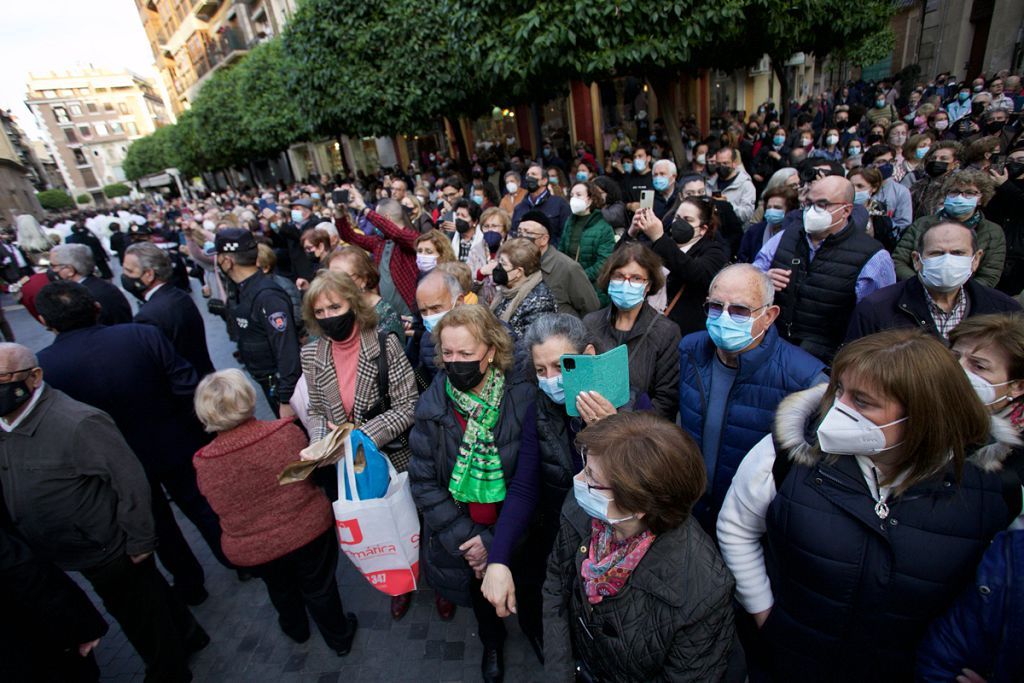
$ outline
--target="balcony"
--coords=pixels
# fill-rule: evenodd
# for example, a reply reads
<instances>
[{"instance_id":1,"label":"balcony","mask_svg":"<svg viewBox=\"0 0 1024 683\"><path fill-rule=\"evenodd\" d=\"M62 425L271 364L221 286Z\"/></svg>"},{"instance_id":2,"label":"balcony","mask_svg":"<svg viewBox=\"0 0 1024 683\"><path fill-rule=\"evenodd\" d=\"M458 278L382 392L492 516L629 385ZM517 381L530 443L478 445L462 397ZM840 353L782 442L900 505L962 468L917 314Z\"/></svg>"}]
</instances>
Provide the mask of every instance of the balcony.
<instances>
[{"instance_id":1,"label":"balcony","mask_svg":"<svg viewBox=\"0 0 1024 683\"><path fill-rule=\"evenodd\" d=\"M248 52L250 46L240 31L234 28L225 28L213 36L207 46L207 54L211 69L230 64L236 61Z\"/></svg>"},{"instance_id":2,"label":"balcony","mask_svg":"<svg viewBox=\"0 0 1024 683\"><path fill-rule=\"evenodd\" d=\"M194 7L194 13L196 17L202 21L207 22L214 16L222 3L222 0L196 0Z\"/></svg>"}]
</instances>

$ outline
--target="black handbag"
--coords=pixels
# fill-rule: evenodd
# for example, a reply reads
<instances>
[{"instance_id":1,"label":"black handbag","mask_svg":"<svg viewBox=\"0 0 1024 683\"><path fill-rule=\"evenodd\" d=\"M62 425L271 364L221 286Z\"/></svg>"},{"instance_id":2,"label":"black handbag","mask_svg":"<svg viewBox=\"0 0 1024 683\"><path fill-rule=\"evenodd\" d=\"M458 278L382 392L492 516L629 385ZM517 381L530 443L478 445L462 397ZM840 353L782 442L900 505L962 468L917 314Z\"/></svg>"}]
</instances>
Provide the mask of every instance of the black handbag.
<instances>
[{"instance_id":1,"label":"black handbag","mask_svg":"<svg viewBox=\"0 0 1024 683\"><path fill-rule=\"evenodd\" d=\"M378 401L368 409L364 417L364 421L380 416L391 409L391 399L388 391L389 385L389 367L386 344L389 333L381 331L378 335L379 344L378 367ZM411 427L389 443L378 445L378 449L387 456L409 448L409 442L408 438Z\"/></svg>"}]
</instances>

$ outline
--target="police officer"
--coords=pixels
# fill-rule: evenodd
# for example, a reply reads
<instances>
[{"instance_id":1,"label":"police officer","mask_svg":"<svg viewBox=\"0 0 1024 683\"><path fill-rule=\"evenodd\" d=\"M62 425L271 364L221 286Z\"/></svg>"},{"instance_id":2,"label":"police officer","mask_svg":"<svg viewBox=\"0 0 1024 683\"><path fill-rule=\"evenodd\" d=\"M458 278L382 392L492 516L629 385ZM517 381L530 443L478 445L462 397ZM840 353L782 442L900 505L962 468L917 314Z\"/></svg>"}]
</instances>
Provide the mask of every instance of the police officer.
<instances>
[{"instance_id":1,"label":"police officer","mask_svg":"<svg viewBox=\"0 0 1024 683\"><path fill-rule=\"evenodd\" d=\"M215 239L216 261L223 274L237 286L237 293L228 303L227 319L229 327L233 328L242 362L247 370L263 389L272 410L281 417L294 417L288 402L301 375L300 346L290 300L284 290L260 270L257 264L257 244L250 231L239 228L228 228L219 231Z\"/></svg>"},{"instance_id":2,"label":"police officer","mask_svg":"<svg viewBox=\"0 0 1024 683\"><path fill-rule=\"evenodd\" d=\"M178 250L178 244L163 242L159 243L155 240L157 236L148 223L138 224L132 223L129 228L128 239L130 244L149 242L157 244L170 257L173 273L168 282L174 286L187 292L191 293L191 285L189 281L189 268L184 258Z\"/></svg>"}]
</instances>

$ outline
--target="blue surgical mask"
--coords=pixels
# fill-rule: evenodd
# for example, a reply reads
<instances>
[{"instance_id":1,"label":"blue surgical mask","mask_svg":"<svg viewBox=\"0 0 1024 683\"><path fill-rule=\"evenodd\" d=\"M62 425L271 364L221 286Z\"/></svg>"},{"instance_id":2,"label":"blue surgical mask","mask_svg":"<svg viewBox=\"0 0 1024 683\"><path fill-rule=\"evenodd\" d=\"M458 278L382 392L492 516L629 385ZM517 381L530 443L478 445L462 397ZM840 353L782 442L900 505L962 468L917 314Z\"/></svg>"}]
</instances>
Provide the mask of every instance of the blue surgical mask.
<instances>
[{"instance_id":1,"label":"blue surgical mask","mask_svg":"<svg viewBox=\"0 0 1024 683\"><path fill-rule=\"evenodd\" d=\"M589 178L589 174L584 171L580 171L576 173L576 180L580 182L586 182Z\"/></svg>"},{"instance_id":2,"label":"blue surgical mask","mask_svg":"<svg viewBox=\"0 0 1024 683\"><path fill-rule=\"evenodd\" d=\"M633 164L630 162L624 162L623 165L623 169L625 173L631 173L633 170Z\"/></svg>"},{"instance_id":3,"label":"blue surgical mask","mask_svg":"<svg viewBox=\"0 0 1024 683\"><path fill-rule=\"evenodd\" d=\"M445 311L432 315L423 316L422 319L425 328L428 333L432 333L436 325L449 311Z\"/></svg>"},{"instance_id":4,"label":"blue surgical mask","mask_svg":"<svg viewBox=\"0 0 1024 683\"><path fill-rule=\"evenodd\" d=\"M770 208L765 210L764 216L767 223L773 225L781 223L785 215L785 211L782 209L774 208Z\"/></svg>"},{"instance_id":5,"label":"blue surgical mask","mask_svg":"<svg viewBox=\"0 0 1024 683\"><path fill-rule=\"evenodd\" d=\"M290 213L292 221L296 223L301 223L303 220L303 215L301 211L297 209L293 209Z\"/></svg>"},{"instance_id":6,"label":"blue surgical mask","mask_svg":"<svg viewBox=\"0 0 1024 683\"><path fill-rule=\"evenodd\" d=\"M724 311L716 318L707 317L706 328L712 340L716 347L728 353L734 353L750 345L756 339L751 335L753 322L761 316L753 317L742 323L735 322L728 313ZM761 332L757 338L765 333Z\"/></svg>"},{"instance_id":7,"label":"blue surgical mask","mask_svg":"<svg viewBox=\"0 0 1024 683\"><path fill-rule=\"evenodd\" d=\"M854 198L854 204L860 205L864 205L870 198L870 192L866 191L856 191Z\"/></svg>"},{"instance_id":8,"label":"blue surgical mask","mask_svg":"<svg viewBox=\"0 0 1024 683\"><path fill-rule=\"evenodd\" d=\"M917 159L923 159L928 153L930 148L926 147L922 148L915 149L915 155Z\"/></svg>"},{"instance_id":9,"label":"blue surgical mask","mask_svg":"<svg viewBox=\"0 0 1024 683\"><path fill-rule=\"evenodd\" d=\"M565 402L565 396L562 373L559 374L551 377L538 378L538 385L543 392L555 403L563 406Z\"/></svg>"},{"instance_id":10,"label":"blue surgical mask","mask_svg":"<svg viewBox=\"0 0 1024 683\"><path fill-rule=\"evenodd\" d=\"M610 282L608 286L608 292L609 296L616 307L622 310L631 310L643 302L646 294L646 284L634 284L626 280L620 282Z\"/></svg>"},{"instance_id":11,"label":"blue surgical mask","mask_svg":"<svg viewBox=\"0 0 1024 683\"><path fill-rule=\"evenodd\" d=\"M666 190L669 186L669 179L664 176L657 176L652 179L652 184L655 190L662 192Z\"/></svg>"},{"instance_id":12,"label":"blue surgical mask","mask_svg":"<svg viewBox=\"0 0 1024 683\"><path fill-rule=\"evenodd\" d=\"M642 159L634 159L634 167L637 172L641 174L645 170L647 165L646 160Z\"/></svg>"},{"instance_id":13,"label":"blue surgical mask","mask_svg":"<svg viewBox=\"0 0 1024 683\"><path fill-rule=\"evenodd\" d=\"M315 192L310 194L312 200L319 200L321 197L320 193Z\"/></svg>"},{"instance_id":14,"label":"blue surgical mask","mask_svg":"<svg viewBox=\"0 0 1024 683\"><path fill-rule=\"evenodd\" d=\"M474 201L477 205L482 206L484 201L483 197L479 195L473 195L472 197L472 201Z\"/></svg>"},{"instance_id":15,"label":"blue surgical mask","mask_svg":"<svg viewBox=\"0 0 1024 683\"><path fill-rule=\"evenodd\" d=\"M976 208L978 201L977 197L964 197L960 195L948 196L944 199L943 208L946 213L953 217L965 216L970 213Z\"/></svg>"},{"instance_id":16,"label":"blue surgical mask","mask_svg":"<svg viewBox=\"0 0 1024 683\"><path fill-rule=\"evenodd\" d=\"M780 147L784 144L786 140L785 136L773 136L773 143L776 147Z\"/></svg>"},{"instance_id":17,"label":"blue surgical mask","mask_svg":"<svg viewBox=\"0 0 1024 683\"><path fill-rule=\"evenodd\" d=\"M206 241L203 245L203 253L208 256L216 253L215 245L213 241Z\"/></svg>"},{"instance_id":18,"label":"blue surgical mask","mask_svg":"<svg viewBox=\"0 0 1024 683\"><path fill-rule=\"evenodd\" d=\"M574 496L580 508L590 516L608 524L618 524L633 519L636 515L631 515L627 517L618 519L611 519L608 515L609 504L612 500L590 489L586 484L578 478L574 478L573 482Z\"/></svg>"},{"instance_id":19,"label":"blue surgical mask","mask_svg":"<svg viewBox=\"0 0 1024 683\"><path fill-rule=\"evenodd\" d=\"M852 157L861 155L861 148L857 146L850 146L848 152L848 156Z\"/></svg>"}]
</instances>

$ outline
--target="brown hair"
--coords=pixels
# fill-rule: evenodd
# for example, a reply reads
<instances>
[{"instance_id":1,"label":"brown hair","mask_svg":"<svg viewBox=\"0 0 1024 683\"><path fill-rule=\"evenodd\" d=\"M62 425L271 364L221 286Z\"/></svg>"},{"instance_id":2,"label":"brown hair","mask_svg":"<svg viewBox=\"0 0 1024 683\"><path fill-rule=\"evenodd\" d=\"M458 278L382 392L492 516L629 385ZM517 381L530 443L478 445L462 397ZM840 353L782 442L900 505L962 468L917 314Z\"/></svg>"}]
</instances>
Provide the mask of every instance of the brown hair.
<instances>
[{"instance_id":1,"label":"brown hair","mask_svg":"<svg viewBox=\"0 0 1024 683\"><path fill-rule=\"evenodd\" d=\"M987 204L994 194L994 183L986 173L972 168L966 168L950 175L943 188L944 193L966 189L972 186L982 194L978 204L979 208Z\"/></svg>"},{"instance_id":2,"label":"brown hair","mask_svg":"<svg viewBox=\"0 0 1024 683\"><path fill-rule=\"evenodd\" d=\"M483 230L483 225L492 217L497 216L500 222L503 225L502 234L507 236L511 227L511 218L508 212L498 207L492 207L483 211L480 217L479 224Z\"/></svg>"},{"instance_id":3,"label":"brown hair","mask_svg":"<svg viewBox=\"0 0 1024 683\"><path fill-rule=\"evenodd\" d=\"M1003 313L974 316L967 318L956 327L949 335L950 344L955 345L959 340L967 338L976 339L985 342L987 346L994 346L1003 350L1009 357L1008 378L1012 380L1024 379L1024 315L1017 313Z\"/></svg>"},{"instance_id":4,"label":"brown hair","mask_svg":"<svg viewBox=\"0 0 1024 683\"><path fill-rule=\"evenodd\" d=\"M353 266L353 276L364 280L366 291L376 291L380 280L379 272L372 259L366 251L353 245L344 245L336 248L327 255L324 260L324 266L329 269L332 262L339 259L348 259Z\"/></svg>"},{"instance_id":5,"label":"brown hair","mask_svg":"<svg viewBox=\"0 0 1024 683\"><path fill-rule=\"evenodd\" d=\"M451 261L449 262L438 263L436 269L441 272L446 273L456 278L458 281L463 293L471 292L473 287L472 273L468 265L459 261Z\"/></svg>"},{"instance_id":6,"label":"brown hair","mask_svg":"<svg viewBox=\"0 0 1024 683\"><path fill-rule=\"evenodd\" d=\"M693 505L706 490L706 473L703 459L695 441L677 425L655 414L646 412L621 412L601 420L585 428L576 438L577 447L589 458L600 459L602 471L617 506L623 511L644 513L643 521L653 533L658 534L680 527L690 514Z\"/></svg>"},{"instance_id":7,"label":"brown hair","mask_svg":"<svg viewBox=\"0 0 1024 683\"><path fill-rule=\"evenodd\" d=\"M849 180L858 175L864 178L867 183L877 191L881 187L883 180L881 172L877 169L873 167L862 167L864 166L853 169L849 172L847 179Z\"/></svg>"},{"instance_id":8,"label":"brown hair","mask_svg":"<svg viewBox=\"0 0 1024 683\"><path fill-rule=\"evenodd\" d=\"M309 228L302 232L300 239L300 243L304 248L307 244L311 246L319 246L326 250L330 251L330 237L327 232L316 228Z\"/></svg>"},{"instance_id":9,"label":"brown hair","mask_svg":"<svg viewBox=\"0 0 1024 683\"><path fill-rule=\"evenodd\" d=\"M892 329L864 337L844 347L835 357L829 385L821 404L822 415L831 407L842 379L853 374L871 384L883 394L902 405L908 418L902 448L903 459L898 465L899 471L906 474L905 480L893 490L898 495L940 470L951 456L959 481L968 448L986 443L990 427L990 417L955 358L941 341L917 329Z\"/></svg>"},{"instance_id":10,"label":"brown hair","mask_svg":"<svg viewBox=\"0 0 1024 683\"><path fill-rule=\"evenodd\" d=\"M573 184L573 187L580 185L584 186L587 192L587 196L591 201L591 211L602 209L605 205L605 198L604 193L598 185L593 180L581 181L576 180Z\"/></svg>"},{"instance_id":11,"label":"brown hair","mask_svg":"<svg viewBox=\"0 0 1024 683\"><path fill-rule=\"evenodd\" d=\"M347 274L325 270L320 270L304 294L302 304L302 315L308 331L317 336L323 336L324 334L318 323L313 311L315 305L318 298L327 293L333 293L349 304L350 308L355 312L356 321L361 330L374 330L378 322L378 317L373 307L366 303L359 288Z\"/></svg>"},{"instance_id":12,"label":"brown hair","mask_svg":"<svg viewBox=\"0 0 1024 683\"><path fill-rule=\"evenodd\" d=\"M639 266L647 271L650 284L648 295L656 294L665 285L665 280L662 270L662 259L649 248L637 242L631 242L615 249L606 261L597 279L596 284L597 289L607 291L609 281L613 272L631 262L635 262Z\"/></svg>"},{"instance_id":13,"label":"brown hair","mask_svg":"<svg viewBox=\"0 0 1024 683\"><path fill-rule=\"evenodd\" d=\"M763 200L767 208L767 200L776 197L782 198L785 204L787 212L794 210L799 206L798 194L796 188L781 184L765 191L763 195Z\"/></svg>"},{"instance_id":14,"label":"brown hair","mask_svg":"<svg viewBox=\"0 0 1024 683\"><path fill-rule=\"evenodd\" d=\"M498 256L505 255L513 267L522 267L526 277L531 275L539 270L541 257L539 248L530 240L523 238L515 238L507 241L500 248Z\"/></svg>"},{"instance_id":15,"label":"brown hair","mask_svg":"<svg viewBox=\"0 0 1024 683\"><path fill-rule=\"evenodd\" d=\"M466 327L475 338L495 350L494 360L492 365L503 372L508 373L514 366L513 342L508 330L489 308L479 304L465 304L456 306L442 317L435 327L433 333L436 349L435 365L440 368L444 368L443 351L441 342L443 330L450 327Z\"/></svg>"},{"instance_id":16,"label":"brown hair","mask_svg":"<svg viewBox=\"0 0 1024 683\"><path fill-rule=\"evenodd\" d=\"M433 229L420 235L416 239L414 243L414 248L417 248L421 243L429 241L438 253L438 263L457 260L450 241L440 230Z\"/></svg>"}]
</instances>

